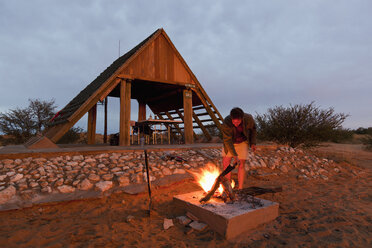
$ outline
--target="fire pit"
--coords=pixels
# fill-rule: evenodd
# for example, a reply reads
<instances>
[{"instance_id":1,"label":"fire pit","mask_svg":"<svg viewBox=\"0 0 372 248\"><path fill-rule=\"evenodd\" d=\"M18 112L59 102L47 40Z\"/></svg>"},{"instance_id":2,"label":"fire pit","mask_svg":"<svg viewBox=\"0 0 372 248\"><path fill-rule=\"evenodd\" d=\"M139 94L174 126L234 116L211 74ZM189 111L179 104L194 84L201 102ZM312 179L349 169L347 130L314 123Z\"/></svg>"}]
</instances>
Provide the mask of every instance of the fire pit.
<instances>
[{"instance_id":1,"label":"fire pit","mask_svg":"<svg viewBox=\"0 0 372 248\"><path fill-rule=\"evenodd\" d=\"M278 215L278 210L279 204L277 203L262 199L250 197L246 199L226 203L221 199L213 197L207 203L202 204L198 201L205 196L205 191L198 191L189 193L175 196L173 198L175 205L194 215L201 221L209 225L209 227L226 238L227 239L231 239L248 230L256 227L261 224L269 222L275 219Z\"/></svg>"},{"instance_id":2,"label":"fire pit","mask_svg":"<svg viewBox=\"0 0 372 248\"><path fill-rule=\"evenodd\" d=\"M175 205L194 215L201 221L209 225L211 229L222 235L227 239L231 239L248 230L256 227L261 224L274 220L278 215L279 204L274 202L254 197L249 195L243 190L234 190L234 198L227 201L223 189L224 187L219 187L213 196L206 202L200 200L204 199L208 192L210 193L216 178L220 175L220 170L213 164L210 163L198 173L192 172L195 179L199 184L203 190L175 196L173 198ZM230 188L233 188L235 183L233 182Z\"/></svg>"}]
</instances>

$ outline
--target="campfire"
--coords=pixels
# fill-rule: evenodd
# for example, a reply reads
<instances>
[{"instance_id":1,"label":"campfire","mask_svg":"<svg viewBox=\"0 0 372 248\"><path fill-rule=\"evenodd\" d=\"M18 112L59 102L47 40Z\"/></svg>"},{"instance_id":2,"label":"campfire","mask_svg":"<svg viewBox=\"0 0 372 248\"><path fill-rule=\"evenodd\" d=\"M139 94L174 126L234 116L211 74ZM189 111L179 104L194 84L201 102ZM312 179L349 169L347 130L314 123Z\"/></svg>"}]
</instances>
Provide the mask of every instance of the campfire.
<instances>
[{"instance_id":1,"label":"campfire","mask_svg":"<svg viewBox=\"0 0 372 248\"><path fill-rule=\"evenodd\" d=\"M195 179L203 190L206 196L209 192L211 195L211 197L218 198L222 198L225 202L229 196L232 201L232 197L230 197L233 193L232 190L235 186L235 181L233 180L232 179L231 183L226 179L224 178L219 185L215 185L216 181L216 180L222 172L215 164L208 162L205 167L200 169L198 172L191 172ZM218 186L217 191L216 189L213 193L212 191L214 186Z\"/></svg>"}]
</instances>

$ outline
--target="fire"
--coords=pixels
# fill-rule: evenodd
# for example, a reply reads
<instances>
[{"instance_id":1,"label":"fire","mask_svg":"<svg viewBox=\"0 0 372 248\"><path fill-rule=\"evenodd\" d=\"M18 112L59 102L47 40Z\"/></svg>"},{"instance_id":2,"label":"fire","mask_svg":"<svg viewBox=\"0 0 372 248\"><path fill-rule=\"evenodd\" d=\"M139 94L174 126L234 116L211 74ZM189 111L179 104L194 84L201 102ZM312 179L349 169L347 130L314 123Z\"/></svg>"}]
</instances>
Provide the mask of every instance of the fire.
<instances>
[{"instance_id":1,"label":"fire","mask_svg":"<svg viewBox=\"0 0 372 248\"><path fill-rule=\"evenodd\" d=\"M207 192L211 190L216 179L220 174L222 172L215 164L211 163L207 163L205 167L201 169L198 173L192 173L195 179L199 184L204 191ZM223 189L221 185L220 185L217 191L221 194L223 193ZM235 183L232 179L232 188L234 188L235 184Z\"/></svg>"}]
</instances>

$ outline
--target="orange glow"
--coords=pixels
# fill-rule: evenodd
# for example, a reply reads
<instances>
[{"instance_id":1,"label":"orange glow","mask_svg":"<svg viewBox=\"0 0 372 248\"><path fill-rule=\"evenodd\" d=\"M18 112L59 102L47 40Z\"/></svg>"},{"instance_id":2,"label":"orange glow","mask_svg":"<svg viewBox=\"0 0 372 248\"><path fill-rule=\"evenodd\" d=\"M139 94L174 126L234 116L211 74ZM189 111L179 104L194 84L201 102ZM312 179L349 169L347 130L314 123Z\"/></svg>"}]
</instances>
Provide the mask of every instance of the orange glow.
<instances>
[{"instance_id":1,"label":"orange glow","mask_svg":"<svg viewBox=\"0 0 372 248\"><path fill-rule=\"evenodd\" d=\"M204 191L207 192L211 190L216 179L220 174L221 172L220 170L215 164L211 163L207 163L205 167L200 169L200 171L196 173L197 172L192 172L193 175L195 179L199 184ZM223 193L223 189L221 184L217 191L221 194ZM232 179L232 189L233 187L234 189L235 183Z\"/></svg>"}]
</instances>

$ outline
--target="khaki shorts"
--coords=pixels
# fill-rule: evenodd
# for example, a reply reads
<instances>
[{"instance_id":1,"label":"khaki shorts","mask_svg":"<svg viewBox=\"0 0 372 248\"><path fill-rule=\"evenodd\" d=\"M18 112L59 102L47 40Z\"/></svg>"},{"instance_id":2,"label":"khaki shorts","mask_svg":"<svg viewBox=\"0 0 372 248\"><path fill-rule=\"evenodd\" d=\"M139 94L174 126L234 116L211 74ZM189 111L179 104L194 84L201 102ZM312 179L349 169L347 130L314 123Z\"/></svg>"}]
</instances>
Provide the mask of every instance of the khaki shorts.
<instances>
[{"instance_id":1,"label":"khaki shorts","mask_svg":"<svg viewBox=\"0 0 372 248\"><path fill-rule=\"evenodd\" d=\"M247 142L241 142L243 143L235 144L234 143L234 147L238 155L238 158L243 160L247 160L249 152L249 146ZM222 156L225 157L233 157L233 155L228 151L227 155L224 150L226 149L222 148Z\"/></svg>"}]
</instances>

